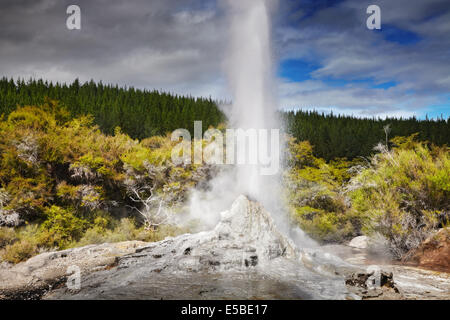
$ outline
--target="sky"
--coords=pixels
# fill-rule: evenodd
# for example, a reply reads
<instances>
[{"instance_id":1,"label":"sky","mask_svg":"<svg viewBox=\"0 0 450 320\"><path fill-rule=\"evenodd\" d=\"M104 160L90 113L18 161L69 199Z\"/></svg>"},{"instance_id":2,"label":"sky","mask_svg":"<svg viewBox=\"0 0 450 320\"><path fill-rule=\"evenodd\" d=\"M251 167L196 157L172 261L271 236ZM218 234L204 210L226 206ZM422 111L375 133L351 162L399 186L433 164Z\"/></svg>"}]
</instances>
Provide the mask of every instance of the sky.
<instances>
[{"instance_id":1,"label":"sky","mask_svg":"<svg viewBox=\"0 0 450 320\"><path fill-rule=\"evenodd\" d=\"M314 110L352 115L359 117L385 116L450 117L450 0L279 0L272 4L272 55L278 107L286 109ZM230 27L225 0L6 0L0 0L0 76L30 78L41 78L54 81L71 82L76 78L148 89L160 89L174 93L231 100L227 87L224 68ZM81 30L68 30L66 26L66 9L71 3L81 7ZM377 4L381 10L381 30L369 30L366 26L367 6Z\"/></svg>"}]
</instances>

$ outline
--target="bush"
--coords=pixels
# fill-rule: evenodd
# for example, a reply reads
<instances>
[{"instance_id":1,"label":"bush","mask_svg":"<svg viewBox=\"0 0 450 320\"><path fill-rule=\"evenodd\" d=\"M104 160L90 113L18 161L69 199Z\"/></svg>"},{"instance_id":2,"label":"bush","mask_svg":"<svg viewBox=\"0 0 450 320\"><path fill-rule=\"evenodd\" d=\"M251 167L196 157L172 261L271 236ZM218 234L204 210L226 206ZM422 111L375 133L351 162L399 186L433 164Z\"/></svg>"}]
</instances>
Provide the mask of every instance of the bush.
<instances>
[{"instance_id":1,"label":"bush","mask_svg":"<svg viewBox=\"0 0 450 320\"><path fill-rule=\"evenodd\" d=\"M391 251L395 257L401 259L412 249L418 247L423 240L429 236L436 227L446 225L450 216L450 159L450 153L447 147L440 148L434 147L430 148L419 142L414 142L414 135L410 137L395 138L391 141L398 146L390 151L380 146L381 152L373 157L370 167L363 170L352 180L350 195L352 199L353 210L367 217L364 227L365 232L369 234L377 232L383 235L388 241Z\"/></svg>"},{"instance_id":2,"label":"bush","mask_svg":"<svg viewBox=\"0 0 450 320\"><path fill-rule=\"evenodd\" d=\"M4 234L8 234L8 238L10 241L0 252L0 258L5 261L13 263L17 263L25 260L39 253L40 250L38 241L39 235L39 226L35 224L19 228L13 232L12 229L5 232L5 229L9 228L1 228L3 229Z\"/></svg>"},{"instance_id":3,"label":"bush","mask_svg":"<svg viewBox=\"0 0 450 320\"><path fill-rule=\"evenodd\" d=\"M38 250L37 246L35 242L31 240L24 239L16 242L10 245L7 245L1 254L2 260L12 263L18 263L24 261L37 254Z\"/></svg>"},{"instance_id":4,"label":"bush","mask_svg":"<svg viewBox=\"0 0 450 320\"><path fill-rule=\"evenodd\" d=\"M115 220L110 213L113 207L135 207L140 210L148 197L157 197L174 212L182 207L190 188L212 176L209 166L197 165L175 166L170 162L172 147L177 143L171 141L170 136L152 137L140 142L131 138L117 127L112 135L104 135L94 123L93 115L73 117L55 101L47 100L43 105L19 107L6 117L0 115L0 211L17 213L26 227L18 227L15 233L8 229L0 229L0 248L4 246L9 260L17 262L40 250L54 250L92 243L134 240L156 241L179 231L174 227L152 224L153 230L147 230L130 219Z\"/></svg>"},{"instance_id":5,"label":"bush","mask_svg":"<svg viewBox=\"0 0 450 320\"><path fill-rule=\"evenodd\" d=\"M350 211L350 201L343 192L344 184L350 177L349 168L355 164L344 159L337 159L327 164L323 159L313 157L313 148L307 141L298 143L291 139L288 145L291 154L287 156L289 168L284 175L284 184L286 188L286 196L292 219L311 237L322 242L343 242L361 233L361 223L359 215Z\"/></svg>"},{"instance_id":6,"label":"bush","mask_svg":"<svg viewBox=\"0 0 450 320\"><path fill-rule=\"evenodd\" d=\"M111 243L116 242L135 240L150 242L158 241L162 240L168 236L174 236L181 233L181 230L175 227L163 225L154 230L146 230L142 227L137 226L133 219L127 218L123 218L111 229L107 229L96 226L87 230L81 240L73 246L82 246L90 244L106 243L107 242Z\"/></svg>"},{"instance_id":7,"label":"bush","mask_svg":"<svg viewBox=\"0 0 450 320\"><path fill-rule=\"evenodd\" d=\"M0 228L0 248L2 248L12 243L16 240L16 235L13 228L1 227Z\"/></svg>"},{"instance_id":8,"label":"bush","mask_svg":"<svg viewBox=\"0 0 450 320\"><path fill-rule=\"evenodd\" d=\"M50 247L56 247L61 249L65 248L82 237L83 234L89 223L85 220L76 216L73 209L64 209L57 206L53 206L45 211L46 219L41 226L40 243Z\"/></svg>"},{"instance_id":9,"label":"bush","mask_svg":"<svg viewBox=\"0 0 450 320\"><path fill-rule=\"evenodd\" d=\"M342 242L350 239L358 234L360 224L357 217L353 216L347 212L330 212L320 209L313 208L308 206L304 206L296 209L293 215L293 218L306 233L314 239L323 242Z\"/></svg>"}]
</instances>

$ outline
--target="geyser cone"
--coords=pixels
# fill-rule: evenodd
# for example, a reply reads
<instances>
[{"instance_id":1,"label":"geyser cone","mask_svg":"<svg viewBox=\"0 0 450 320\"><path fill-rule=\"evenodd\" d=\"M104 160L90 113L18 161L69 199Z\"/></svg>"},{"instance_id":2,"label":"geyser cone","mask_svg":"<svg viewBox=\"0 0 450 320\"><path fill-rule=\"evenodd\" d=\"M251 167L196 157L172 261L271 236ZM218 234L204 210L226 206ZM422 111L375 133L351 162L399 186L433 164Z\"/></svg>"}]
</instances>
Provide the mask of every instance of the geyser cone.
<instances>
[{"instance_id":1,"label":"geyser cone","mask_svg":"<svg viewBox=\"0 0 450 320\"><path fill-rule=\"evenodd\" d=\"M345 298L347 294L343 279L336 277L334 272L320 274L306 267L303 262L304 254L297 249L294 244L277 229L270 215L259 203L248 200L246 196L239 196L228 211L221 213L221 220L214 230L193 234L187 234L153 243L119 259L117 266L112 269L92 274L83 280L81 291L75 295L64 289L54 292L51 298L123 298L158 299L183 298L187 299L208 298L234 298L238 299L261 298L275 299L286 298Z\"/></svg>"},{"instance_id":2,"label":"geyser cone","mask_svg":"<svg viewBox=\"0 0 450 320\"><path fill-rule=\"evenodd\" d=\"M153 255L164 256L166 259L160 259L157 268L166 271L200 271L204 272L247 269L248 265L256 266L263 263L267 263L271 260L280 257L291 259L296 259L298 255L295 245L278 230L270 215L259 203L251 201L245 196L241 195L234 202L229 210L222 213L220 223L211 231L185 235L163 241L157 244L152 244L139 252L152 252ZM122 263L127 264L129 259L134 259L133 255L125 258L120 262L119 267Z\"/></svg>"}]
</instances>

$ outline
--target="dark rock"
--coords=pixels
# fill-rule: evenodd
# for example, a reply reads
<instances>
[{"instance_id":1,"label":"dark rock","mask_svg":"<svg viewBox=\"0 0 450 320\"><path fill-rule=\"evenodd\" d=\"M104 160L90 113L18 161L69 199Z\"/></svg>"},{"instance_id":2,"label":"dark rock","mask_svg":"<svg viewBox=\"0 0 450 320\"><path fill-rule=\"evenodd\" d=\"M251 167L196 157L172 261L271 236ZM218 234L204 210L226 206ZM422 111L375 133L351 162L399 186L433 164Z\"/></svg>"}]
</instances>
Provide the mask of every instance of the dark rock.
<instances>
[{"instance_id":1,"label":"dark rock","mask_svg":"<svg viewBox=\"0 0 450 320\"><path fill-rule=\"evenodd\" d=\"M384 299L403 299L403 297L400 293L394 282L393 275L391 272L380 271L379 273L373 272L359 272L350 274L346 279L345 283L349 289L351 291L360 296L364 299L379 298ZM378 279L375 277L379 277Z\"/></svg>"},{"instance_id":2,"label":"dark rock","mask_svg":"<svg viewBox=\"0 0 450 320\"><path fill-rule=\"evenodd\" d=\"M450 273L450 228L443 228L425 240L418 248L413 250L407 255L409 263L428 269Z\"/></svg>"},{"instance_id":3,"label":"dark rock","mask_svg":"<svg viewBox=\"0 0 450 320\"><path fill-rule=\"evenodd\" d=\"M0 226L7 227L17 227L23 224L24 222L20 217L19 213L13 212L11 213L0 210Z\"/></svg>"}]
</instances>

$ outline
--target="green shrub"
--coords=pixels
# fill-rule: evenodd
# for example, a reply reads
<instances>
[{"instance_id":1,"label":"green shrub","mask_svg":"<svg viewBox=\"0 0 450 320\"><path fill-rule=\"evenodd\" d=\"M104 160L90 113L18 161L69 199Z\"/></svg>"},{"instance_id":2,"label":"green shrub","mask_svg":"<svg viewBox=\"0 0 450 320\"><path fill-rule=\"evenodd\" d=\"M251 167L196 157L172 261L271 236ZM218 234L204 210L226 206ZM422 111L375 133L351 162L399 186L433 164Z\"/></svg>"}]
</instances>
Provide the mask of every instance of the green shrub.
<instances>
[{"instance_id":1,"label":"green shrub","mask_svg":"<svg viewBox=\"0 0 450 320\"><path fill-rule=\"evenodd\" d=\"M0 248L6 247L5 246L13 243L17 238L13 228L1 227L0 228Z\"/></svg>"},{"instance_id":2,"label":"green shrub","mask_svg":"<svg viewBox=\"0 0 450 320\"><path fill-rule=\"evenodd\" d=\"M56 206L52 206L45 211L46 219L41 226L40 243L50 247L57 247L62 249L81 238L88 225L88 221L76 216L74 210L70 208L66 209Z\"/></svg>"},{"instance_id":3,"label":"green shrub","mask_svg":"<svg viewBox=\"0 0 450 320\"><path fill-rule=\"evenodd\" d=\"M350 201L344 193L344 183L349 180L351 174L349 168L356 163L342 159L337 159L327 164L323 159L313 157L313 148L307 141L298 143L291 139L288 144L291 153L288 157L290 166L284 175L284 185L286 189L286 197L293 221L299 225L307 234L316 240L323 242L343 242L361 233L361 216L350 211Z\"/></svg>"},{"instance_id":4,"label":"green shrub","mask_svg":"<svg viewBox=\"0 0 450 320\"><path fill-rule=\"evenodd\" d=\"M16 242L5 247L0 254L1 259L8 262L13 263L18 263L26 260L38 253L38 248L34 240L24 239Z\"/></svg>"},{"instance_id":5,"label":"green shrub","mask_svg":"<svg viewBox=\"0 0 450 320\"><path fill-rule=\"evenodd\" d=\"M159 241L162 240L168 236L174 236L184 231L172 226L163 225L154 230L146 230L141 226L137 226L134 220L129 218L123 218L118 223L117 221L112 229L106 229L102 227L95 226L87 230L79 241L73 246L82 246L90 244L106 243L107 242L111 243L124 241L137 240L149 242Z\"/></svg>"},{"instance_id":6,"label":"green shrub","mask_svg":"<svg viewBox=\"0 0 450 320\"><path fill-rule=\"evenodd\" d=\"M365 232L369 234L376 232L382 234L389 241L391 252L398 258L403 258L407 252L417 247L437 226L446 224L450 215L450 154L448 148L429 148L422 143L414 141L414 136L397 138L391 140L398 146L389 151L384 149L372 159L371 166L361 171L352 181L350 194L354 211L367 217L364 227Z\"/></svg>"}]
</instances>

